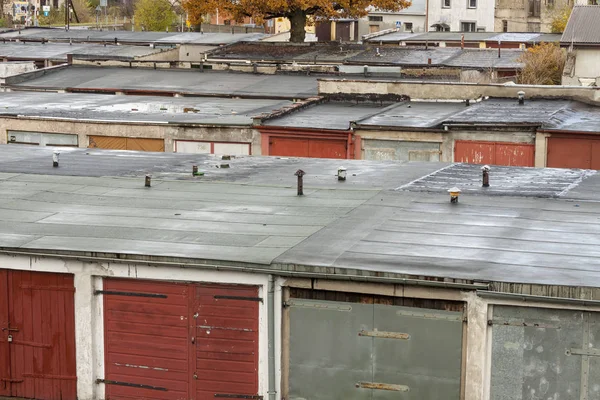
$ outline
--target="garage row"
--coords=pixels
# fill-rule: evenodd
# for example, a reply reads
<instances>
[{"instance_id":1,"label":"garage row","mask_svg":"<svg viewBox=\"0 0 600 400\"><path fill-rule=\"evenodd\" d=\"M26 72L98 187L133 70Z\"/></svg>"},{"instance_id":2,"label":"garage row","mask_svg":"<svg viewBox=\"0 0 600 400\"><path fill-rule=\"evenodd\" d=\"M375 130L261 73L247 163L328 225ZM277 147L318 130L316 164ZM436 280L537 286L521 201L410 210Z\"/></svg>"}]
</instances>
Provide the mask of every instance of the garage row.
<instances>
[{"instance_id":1,"label":"garage row","mask_svg":"<svg viewBox=\"0 0 600 400\"><path fill-rule=\"evenodd\" d=\"M384 134L375 135L359 132L350 134L346 131L334 132L303 131L291 133L279 130L267 130L258 135L263 142L256 146L256 140L251 138L245 143L241 133L237 141L183 140L170 140L141 137L126 137L93 135L82 137L75 134L66 134L14 131L8 130L8 143L48 146L85 147L107 149L161 152L168 151L197 154L223 154L239 156L257 154L276 156L349 159L449 162L513 166L594 169L600 169L600 136L544 133L530 134L525 142L498 141L497 135L489 140L470 140L483 134L467 135L467 141L463 132L459 138L450 140L450 144L439 135L422 135L416 140L413 135L388 137ZM453 155L448 159L447 153Z\"/></svg>"},{"instance_id":2,"label":"garage row","mask_svg":"<svg viewBox=\"0 0 600 400\"><path fill-rule=\"evenodd\" d=\"M498 399L600 399L600 313L577 305L497 302L481 298L474 291L428 288L412 289L406 285L403 297L372 293L373 286L361 293L361 284L331 285L336 290L314 289L278 277L272 287L268 276L191 272L176 275L164 268L113 266L106 276L91 276L74 267L75 273L38 272L16 269L0 269L0 396L43 400L140 399L317 399Z\"/></svg>"}]
</instances>

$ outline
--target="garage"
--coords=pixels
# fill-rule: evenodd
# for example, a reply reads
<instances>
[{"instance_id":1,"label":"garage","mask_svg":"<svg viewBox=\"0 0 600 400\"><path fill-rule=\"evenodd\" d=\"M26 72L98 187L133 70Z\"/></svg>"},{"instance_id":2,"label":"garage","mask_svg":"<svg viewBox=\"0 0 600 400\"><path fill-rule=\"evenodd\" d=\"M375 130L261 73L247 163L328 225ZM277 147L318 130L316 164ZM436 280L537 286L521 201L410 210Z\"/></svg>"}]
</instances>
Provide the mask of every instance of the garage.
<instances>
[{"instance_id":1,"label":"garage","mask_svg":"<svg viewBox=\"0 0 600 400\"><path fill-rule=\"evenodd\" d=\"M256 398L258 391L258 320L259 307L258 288L253 286L179 283L118 279L105 279L103 290L97 293L104 296L105 371L104 379L106 399L112 400L137 398L164 400L178 399L205 400L219 398Z\"/></svg>"},{"instance_id":2,"label":"garage","mask_svg":"<svg viewBox=\"0 0 600 400\"><path fill-rule=\"evenodd\" d=\"M431 399L459 399L461 395L463 326L463 304L458 302L433 301L297 289L290 289L290 300L286 302L289 312L289 366L286 398L319 400L340 399L389 399L398 398L414 400Z\"/></svg>"},{"instance_id":3,"label":"garage","mask_svg":"<svg viewBox=\"0 0 600 400\"><path fill-rule=\"evenodd\" d=\"M568 135L562 136L553 136L548 138L547 163L547 167L558 168L600 169L600 138L587 136Z\"/></svg>"},{"instance_id":4,"label":"garage","mask_svg":"<svg viewBox=\"0 0 600 400\"><path fill-rule=\"evenodd\" d=\"M326 158L343 159L347 158L347 140L311 138L297 138L272 136L268 138L269 142L269 155L274 156L306 157L317 158Z\"/></svg>"},{"instance_id":5,"label":"garage","mask_svg":"<svg viewBox=\"0 0 600 400\"><path fill-rule=\"evenodd\" d=\"M164 152L164 139L135 138L106 136L89 136L89 148L96 148L118 150L132 150L139 151L160 152Z\"/></svg>"},{"instance_id":6,"label":"garage","mask_svg":"<svg viewBox=\"0 0 600 400\"><path fill-rule=\"evenodd\" d=\"M495 142L479 141L468 141L456 140L454 144L454 161L457 162L475 164L483 164L509 166L534 167L535 159L535 147L533 144L521 143Z\"/></svg>"},{"instance_id":7,"label":"garage","mask_svg":"<svg viewBox=\"0 0 600 400\"><path fill-rule=\"evenodd\" d=\"M75 348L75 335L74 284L72 275L10 270L0 270L0 396L46 400L77 400L77 386Z\"/></svg>"},{"instance_id":8,"label":"garage","mask_svg":"<svg viewBox=\"0 0 600 400\"><path fill-rule=\"evenodd\" d=\"M180 153L203 154L209 154L232 155L238 156L247 155L251 155L251 143L221 142L193 141L187 140L174 140L174 152Z\"/></svg>"},{"instance_id":9,"label":"garage","mask_svg":"<svg viewBox=\"0 0 600 400\"><path fill-rule=\"evenodd\" d=\"M598 313L580 311L503 306L494 305L492 310L493 316L487 323L492 327L491 400L536 399L600 399L600 317Z\"/></svg>"},{"instance_id":10,"label":"garage","mask_svg":"<svg viewBox=\"0 0 600 400\"><path fill-rule=\"evenodd\" d=\"M23 144L43 146L51 146L74 147L78 147L78 136L74 134L46 133L40 132L17 131L12 130L7 131L8 138L7 143L10 144Z\"/></svg>"}]
</instances>

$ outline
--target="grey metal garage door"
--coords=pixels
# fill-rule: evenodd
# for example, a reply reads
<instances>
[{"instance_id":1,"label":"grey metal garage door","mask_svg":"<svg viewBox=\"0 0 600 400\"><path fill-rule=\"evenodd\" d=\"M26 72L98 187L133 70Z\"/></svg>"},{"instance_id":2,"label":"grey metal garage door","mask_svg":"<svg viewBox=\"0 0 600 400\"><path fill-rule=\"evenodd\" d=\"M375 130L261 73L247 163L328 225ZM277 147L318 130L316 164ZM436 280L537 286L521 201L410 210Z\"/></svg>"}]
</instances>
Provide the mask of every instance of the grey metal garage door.
<instances>
[{"instance_id":1,"label":"grey metal garage door","mask_svg":"<svg viewBox=\"0 0 600 400\"><path fill-rule=\"evenodd\" d=\"M500 306L493 306L493 318L489 322L492 328L491 400L557 399L600 400L600 314L578 311Z\"/></svg>"},{"instance_id":2,"label":"grey metal garage door","mask_svg":"<svg viewBox=\"0 0 600 400\"><path fill-rule=\"evenodd\" d=\"M460 399L463 317L462 312L447 311L379 304L369 304L301 299L293 299L288 302L290 309L289 400L373 399L446 400Z\"/></svg>"}]
</instances>

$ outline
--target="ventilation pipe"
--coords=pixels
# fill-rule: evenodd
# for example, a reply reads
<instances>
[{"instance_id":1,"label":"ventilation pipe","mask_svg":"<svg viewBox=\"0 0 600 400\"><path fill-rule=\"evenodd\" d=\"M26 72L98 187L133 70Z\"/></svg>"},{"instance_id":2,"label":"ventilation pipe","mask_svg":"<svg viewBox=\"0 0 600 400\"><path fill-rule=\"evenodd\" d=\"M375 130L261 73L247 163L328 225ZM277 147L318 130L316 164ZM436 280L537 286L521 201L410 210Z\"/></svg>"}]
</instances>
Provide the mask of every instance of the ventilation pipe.
<instances>
[{"instance_id":1,"label":"ventilation pipe","mask_svg":"<svg viewBox=\"0 0 600 400\"><path fill-rule=\"evenodd\" d=\"M297 175L297 194L298 196L302 196L303 194L303 177L305 174L305 172L303 170L299 169L295 174L296 177Z\"/></svg>"},{"instance_id":2,"label":"ventilation pipe","mask_svg":"<svg viewBox=\"0 0 600 400\"><path fill-rule=\"evenodd\" d=\"M482 172L482 187L488 187L490 186L489 181L489 173L490 169L491 169L489 165L485 165L481 168Z\"/></svg>"},{"instance_id":3,"label":"ventilation pipe","mask_svg":"<svg viewBox=\"0 0 600 400\"><path fill-rule=\"evenodd\" d=\"M518 104L520 105L524 105L525 103L525 93L524 91L520 91L517 93L518 97Z\"/></svg>"}]
</instances>

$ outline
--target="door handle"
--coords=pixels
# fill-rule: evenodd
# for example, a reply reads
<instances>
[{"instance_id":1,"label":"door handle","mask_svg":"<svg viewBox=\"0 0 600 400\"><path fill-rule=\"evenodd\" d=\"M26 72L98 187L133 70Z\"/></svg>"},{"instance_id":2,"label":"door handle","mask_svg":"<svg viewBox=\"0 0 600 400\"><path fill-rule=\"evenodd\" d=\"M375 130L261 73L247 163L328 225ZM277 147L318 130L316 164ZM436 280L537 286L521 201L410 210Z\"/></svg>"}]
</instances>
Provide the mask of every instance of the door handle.
<instances>
[{"instance_id":1,"label":"door handle","mask_svg":"<svg viewBox=\"0 0 600 400\"><path fill-rule=\"evenodd\" d=\"M20 330L17 328L2 328L1 331L17 332Z\"/></svg>"}]
</instances>

